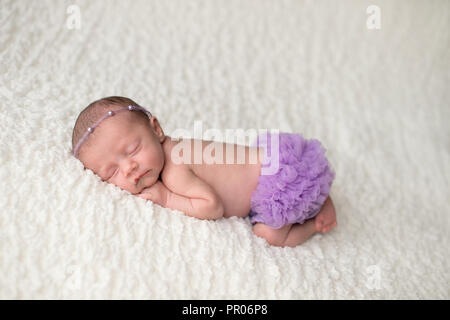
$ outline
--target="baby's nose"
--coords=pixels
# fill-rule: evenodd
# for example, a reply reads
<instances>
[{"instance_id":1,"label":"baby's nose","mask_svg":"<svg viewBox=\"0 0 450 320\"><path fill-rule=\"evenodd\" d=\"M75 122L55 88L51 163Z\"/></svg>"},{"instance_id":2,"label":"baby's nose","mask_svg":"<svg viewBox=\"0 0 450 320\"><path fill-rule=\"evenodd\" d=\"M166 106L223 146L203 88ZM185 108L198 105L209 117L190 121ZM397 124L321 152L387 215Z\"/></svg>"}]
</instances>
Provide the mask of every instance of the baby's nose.
<instances>
[{"instance_id":1,"label":"baby's nose","mask_svg":"<svg viewBox=\"0 0 450 320\"><path fill-rule=\"evenodd\" d=\"M134 162L128 162L125 167L125 175L128 179L132 174L132 173L136 171L137 165L137 163L133 161Z\"/></svg>"}]
</instances>

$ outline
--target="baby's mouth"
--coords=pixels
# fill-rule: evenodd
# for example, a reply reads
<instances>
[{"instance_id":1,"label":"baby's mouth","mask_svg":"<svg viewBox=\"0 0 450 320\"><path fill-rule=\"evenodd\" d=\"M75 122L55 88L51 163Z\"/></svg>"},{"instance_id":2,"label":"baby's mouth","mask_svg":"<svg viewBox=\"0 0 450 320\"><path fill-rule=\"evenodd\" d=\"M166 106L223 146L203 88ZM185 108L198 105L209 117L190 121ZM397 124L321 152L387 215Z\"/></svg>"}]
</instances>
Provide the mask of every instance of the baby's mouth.
<instances>
[{"instance_id":1,"label":"baby's mouth","mask_svg":"<svg viewBox=\"0 0 450 320\"><path fill-rule=\"evenodd\" d=\"M147 176L151 171L151 169L150 169L144 173L141 177Z\"/></svg>"},{"instance_id":2,"label":"baby's mouth","mask_svg":"<svg viewBox=\"0 0 450 320\"><path fill-rule=\"evenodd\" d=\"M151 171L151 169L149 169L149 170L143 173L142 175L137 178L136 183L142 178L149 174Z\"/></svg>"}]
</instances>

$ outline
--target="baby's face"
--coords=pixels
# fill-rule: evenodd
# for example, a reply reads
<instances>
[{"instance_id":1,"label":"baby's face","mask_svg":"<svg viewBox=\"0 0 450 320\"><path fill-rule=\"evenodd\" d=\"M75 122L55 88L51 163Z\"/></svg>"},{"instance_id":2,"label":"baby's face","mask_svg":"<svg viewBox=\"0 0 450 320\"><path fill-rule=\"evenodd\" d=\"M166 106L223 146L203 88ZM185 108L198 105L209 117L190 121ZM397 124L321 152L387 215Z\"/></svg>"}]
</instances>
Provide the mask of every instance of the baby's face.
<instances>
[{"instance_id":1,"label":"baby's face","mask_svg":"<svg viewBox=\"0 0 450 320\"><path fill-rule=\"evenodd\" d=\"M87 139L92 139L91 144L80 154L79 158L84 164L86 168L90 169L105 181L113 184L133 194L140 193L143 189L152 185L157 181L164 164L164 153L162 145L165 139L164 134L155 116L149 119L148 125L141 123L133 123L125 113L120 113L102 122L95 130L94 134Z\"/></svg>"}]
</instances>

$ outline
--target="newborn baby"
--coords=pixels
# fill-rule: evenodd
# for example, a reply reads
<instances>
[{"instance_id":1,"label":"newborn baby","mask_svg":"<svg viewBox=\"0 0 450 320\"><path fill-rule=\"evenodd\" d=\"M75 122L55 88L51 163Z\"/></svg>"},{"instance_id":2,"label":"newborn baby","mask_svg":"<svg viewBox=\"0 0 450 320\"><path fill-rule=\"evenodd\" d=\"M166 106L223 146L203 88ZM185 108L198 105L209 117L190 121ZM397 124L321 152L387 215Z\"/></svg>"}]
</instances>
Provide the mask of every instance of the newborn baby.
<instances>
[{"instance_id":1,"label":"newborn baby","mask_svg":"<svg viewBox=\"0 0 450 320\"><path fill-rule=\"evenodd\" d=\"M337 225L335 211L329 192L335 174L330 167L324 155L325 151L318 140L305 140L298 134L282 133L265 137L259 136L256 144L248 146L192 139L173 139L165 135L156 117L130 99L123 97L108 97L93 102L81 112L76 121L72 137L73 153L85 166L105 181L144 199L150 200L158 205L183 212L187 215L201 219L216 219L233 216L250 217L255 235L266 239L269 244L277 246L295 246L302 243L317 232L327 232ZM269 150L273 153L269 158L277 160L277 171L270 174L263 174ZM216 161L197 161L209 153ZM233 150L234 159L227 159L228 150ZM244 161L238 161L238 154L244 155ZM238 148L245 152L239 153Z\"/></svg>"}]
</instances>

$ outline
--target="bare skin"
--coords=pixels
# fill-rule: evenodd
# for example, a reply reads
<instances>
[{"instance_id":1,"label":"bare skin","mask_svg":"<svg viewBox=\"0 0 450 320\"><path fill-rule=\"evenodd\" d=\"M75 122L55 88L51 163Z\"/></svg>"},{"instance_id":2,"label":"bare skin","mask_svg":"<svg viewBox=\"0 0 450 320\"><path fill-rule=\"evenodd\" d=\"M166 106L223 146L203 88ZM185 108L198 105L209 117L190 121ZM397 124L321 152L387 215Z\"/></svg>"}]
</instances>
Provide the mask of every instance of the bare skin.
<instances>
[{"instance_id":1,"label":"bare skin","mask_svg":"<svg viewBox=\"0 0 450 320\"><path fill-rule=\"evenodd\" d=\"M156 117L152 117L146 125L133 123L125 112L103 121L88 139L90 144L81 146L79 158L85 166L101 177L105 181L142 198L149 200L161 206L183 212L187 215L202 219L216 219L233 216L246 217L250 211L250 198L258 183L264 151L262 148L224 144L216 142L191 139L183 139L177 141L165 135ZM302 224L287 225L279 229L273 229L261 223L256 224L253 228L255 234L266 239L269 244L277 246L295 246L304 242L317 232L327 232L336 226L336 216L334 206L329 196L318 215ZM238 148L244 149L244 163L237 163ZM216 161L222 158L222 163L207 163L204 154L215 157ZM234 158L226 160L226 147L234 150ZM181 141L190 148L179 149ZM180 156L190 160L180 162ZM219 150L224 150L221 158Z\"/></svg>"},{"instance_id":2,"label":"bare skin","mask_svg":"<svg viewBox=\"0 0 450 320\"><path fill-rule=\"evenodd\" d=\"M334 206L330 197L328 197L318 214L312 219L307 220L304 224L290 224L278 229L273 229L262 223L258 223L252 228L255 234L266 239L269 244L282 247L287 246L294 247L304 242L316 233L319 232L325 233L337 226L335 210Z\"/></svg>"}]
</instances>

